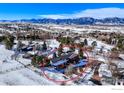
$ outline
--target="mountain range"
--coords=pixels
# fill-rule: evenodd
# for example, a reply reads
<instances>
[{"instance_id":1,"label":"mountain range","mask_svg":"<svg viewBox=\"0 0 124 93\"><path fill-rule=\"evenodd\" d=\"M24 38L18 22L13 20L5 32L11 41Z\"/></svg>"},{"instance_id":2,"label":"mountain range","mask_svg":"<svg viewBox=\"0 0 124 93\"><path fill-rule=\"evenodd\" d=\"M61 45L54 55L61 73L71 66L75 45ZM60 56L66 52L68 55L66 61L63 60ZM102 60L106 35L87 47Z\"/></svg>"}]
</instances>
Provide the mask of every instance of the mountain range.
<instances>
[{"instance_id":1,"label":"mountain range","mask_svg":"<svg viewBox=\"0 0 124 93\"><path fill-rule=\"evenodd\" d=\"M72 25L70 24L83 25L97 25L95 24L99 25L97 24L108 25L124 25L124 18L120 18L116 17L109 18L97 19L90 17L81 17L81 18L67 19L51 19L47 18L37 19L28 19L14 20L0 20L0 22L26 22L37 23L48 24L52 23L53 24L65 24Z\"/></svg>"}]
</instances>

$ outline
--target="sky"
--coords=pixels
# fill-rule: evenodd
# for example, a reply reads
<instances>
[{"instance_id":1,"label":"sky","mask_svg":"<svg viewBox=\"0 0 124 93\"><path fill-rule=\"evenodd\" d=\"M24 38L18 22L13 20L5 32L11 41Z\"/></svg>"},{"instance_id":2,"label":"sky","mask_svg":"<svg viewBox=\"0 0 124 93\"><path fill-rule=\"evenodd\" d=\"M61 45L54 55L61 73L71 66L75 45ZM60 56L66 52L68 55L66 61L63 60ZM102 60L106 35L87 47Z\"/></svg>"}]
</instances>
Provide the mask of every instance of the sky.
<instances>
[{"instance_id":1,"label":"sky","mask_svg":"<svg viewBox=\"0 0 124 93\"><path fill-rule=\"evenodd\" d=\"M61 19L66 18L70 18L87 17L101 18L110 17L124 17L124 4L109 4L105 3L103 4L98 3L94 4L80 3L59 3L61 4L55 3L5 3L0 3L0 20L12 20L23 19L40 18L51 18L56 19L60 18Z\"/></svg>"}]
</instances>

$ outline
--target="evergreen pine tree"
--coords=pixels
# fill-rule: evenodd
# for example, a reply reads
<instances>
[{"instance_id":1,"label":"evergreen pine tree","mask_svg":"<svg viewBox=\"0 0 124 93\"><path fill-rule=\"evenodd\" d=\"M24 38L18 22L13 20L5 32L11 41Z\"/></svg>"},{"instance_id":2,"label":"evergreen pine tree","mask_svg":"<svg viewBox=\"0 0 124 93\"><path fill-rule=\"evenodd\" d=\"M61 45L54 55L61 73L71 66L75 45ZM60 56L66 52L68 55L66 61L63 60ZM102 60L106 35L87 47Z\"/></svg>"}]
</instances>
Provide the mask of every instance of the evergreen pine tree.
<instances>
[{"instance_id":1,"label":"evergreen pine tree","mask_svg":"<svg viewBox=\"0 0 124 93\"><path fill-rule=\"evenodd\" d=\"M84 39L84 45L88 45L88 43L87 39Z\"/></svg>"},{"instance_id":2,"label":"evergreen pine tree","mask_svg":"<svg viewBox=\"0 0 124 93\"><path fill-rule=\"evenodd\" d=\"M97 42L95 41L93 41L91 45L92 45L93 49L96 45L97 47Z\"/></svg>"},{"instance_id":3,"label":"evergreen pine tree","mask_svg":"<svg viewBox=\"0 0 124 93\"><path fill-rule=\"evenodd\" d=\"M84 54L83 55L83 50L81 48L79 52L79 57L82 58L83 58Z\"/></svg>"},{"instance_id":4,"label":"evergreen pine tree","mask_svg":"<svg viewBox=\"0 0 124 93\"><path fill-rule=\"evenodd\" d=\"M58 51L58 56L62 56L61 55L63 51L62 44L60 44Z\"/></svg>"},{"instance_id":5,"label":"evergreen pine tree","mask_svg":"<svg viewBox=\"0 0 124 93\"><path fill-rule=\"evenodd\" d=\"M14 37L10 35L7 35L4 40L4 42L7 50L8 49L12 49L14 42Z\"/></svg>"},{"instance_id":6,"label":"evergreen pine tree","mask_svg":"<svg viewBox=\"0 0 124 93\"><path fill-rule=\"evenodd\" d=\"M45 41L44 41L43 45L43 49L42 47L43 51L45 51L47 50L47 46Z\"/></svg>"}]
</instances>

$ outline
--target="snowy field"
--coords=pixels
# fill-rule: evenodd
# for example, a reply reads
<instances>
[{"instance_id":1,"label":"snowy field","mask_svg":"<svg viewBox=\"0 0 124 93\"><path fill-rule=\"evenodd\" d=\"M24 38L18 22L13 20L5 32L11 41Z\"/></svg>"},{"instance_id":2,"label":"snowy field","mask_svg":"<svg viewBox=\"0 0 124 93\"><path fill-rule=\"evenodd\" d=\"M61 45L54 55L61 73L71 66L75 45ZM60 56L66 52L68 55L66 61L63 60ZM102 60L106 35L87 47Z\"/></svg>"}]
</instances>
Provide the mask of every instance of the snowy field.
<instances>
[{"instance_id":1,"label":"snowy field","mask_svg":"<svg viewBox=\"0 0 124 93\"><path fill-rule=\"evenodd\" d=\"M109 45L104 43L103 42L93 38L87 38L88 41L88 45L92 46L91 42L92 43L94 41L98 42L97 43L96 49L97 47L97 49L102 47L103 46L104 46L104 50L107 50L105 49L109 50L113 48L114 46Z\"/></svg>"},{"instance_id":2,"label":"snowy field","mask_svg":"<svg viewBox=\"0 0 124 93\"><path fill-rule=\"evenodd\" d=\"M25 65L31 64L30 63L31 61L26 59L20 58L19 59L20 62L24 64L24 65L23 65L18 62L14 60L11 60L11 55L15 54L14 53L14 52L10 50L6 50L4 46L2 45L0 45L0 85L54 85L56 84L52 82L47 80L47 79L34 72L34 71L29 69L24 66ZM6 62L3 62L4 61Z\"/></svg>"},{"instance_id":3,"label":"snowy field","mask_svg":"<svg viewBox=\"0 0 124 93\"><path fill-rule=\"evenodd\" d=\"M14 53L13 51L7 50L6 50L4 45L0 45L0 61L2 61L6 59L6 60L9 59L10 59L11 55L15 54Z\"/></svg>"},{"instance_id":4,"label":"snowy field","mask_svg":"<svg viewBox=\"0 0 124 93\"><path fill-rule=\"evenodd\" d=\"M114 26L103 26L97 25L99 26L95 25L97 26L85 25L81 26L83 25L71 25L73 26L69 25L64 26L62 25L55 25L51 24L49 25L44 25L49 28L49 27L54 30L59 31L63 31L61 30L66 31L67 29L71 29L69 30L75 33L81 33L85 32L89 33L93 31L107 32L113 32L120 33L124 33L123 29L124 31L124 27L120 26L122 27ZM44 28L39 28L42 29Z\"/></svg>"},{"instance_id":5,"label":"snowy field","mask_svg":"<svg viewBox=\"0 0 124 93\"><path fill-rule=\"evenodd\" d=\"M28 69L25 68L17 71L13 71L8 73L2 74L0 74L0 85L55 85L53 82L49 81L43 77L42 77L38 75L34 72Z\"/></svg>"}]
</instances>

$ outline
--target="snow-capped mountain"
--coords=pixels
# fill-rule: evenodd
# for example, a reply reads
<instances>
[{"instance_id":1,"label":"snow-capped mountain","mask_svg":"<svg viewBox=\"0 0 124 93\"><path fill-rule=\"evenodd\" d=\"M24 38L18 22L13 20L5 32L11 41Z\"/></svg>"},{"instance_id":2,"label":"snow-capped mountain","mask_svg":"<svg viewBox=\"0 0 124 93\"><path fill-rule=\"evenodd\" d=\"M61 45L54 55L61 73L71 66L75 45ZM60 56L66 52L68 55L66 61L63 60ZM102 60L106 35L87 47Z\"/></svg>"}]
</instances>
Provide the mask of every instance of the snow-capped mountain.
<instances>
[{"instance_id":1,"label":"snow-capped mountain","mask_svg":"<svg viewBox=\"0 0 124 93\"><path fill-rule=\"evenodd\" d=\"M71 25L69 24L83 25L95 25L96 24L109 25L107 24L112 25L124 25L124 18L112 17L111 18L97 19L90 17L81 17L81 18L67 19L52 19L48 18L38 19L28 19L14 20L0 20L0 22L25 22L38 23L49 24L47 23L60 24L68 24Z\"/></svg>"}]
</instances>

